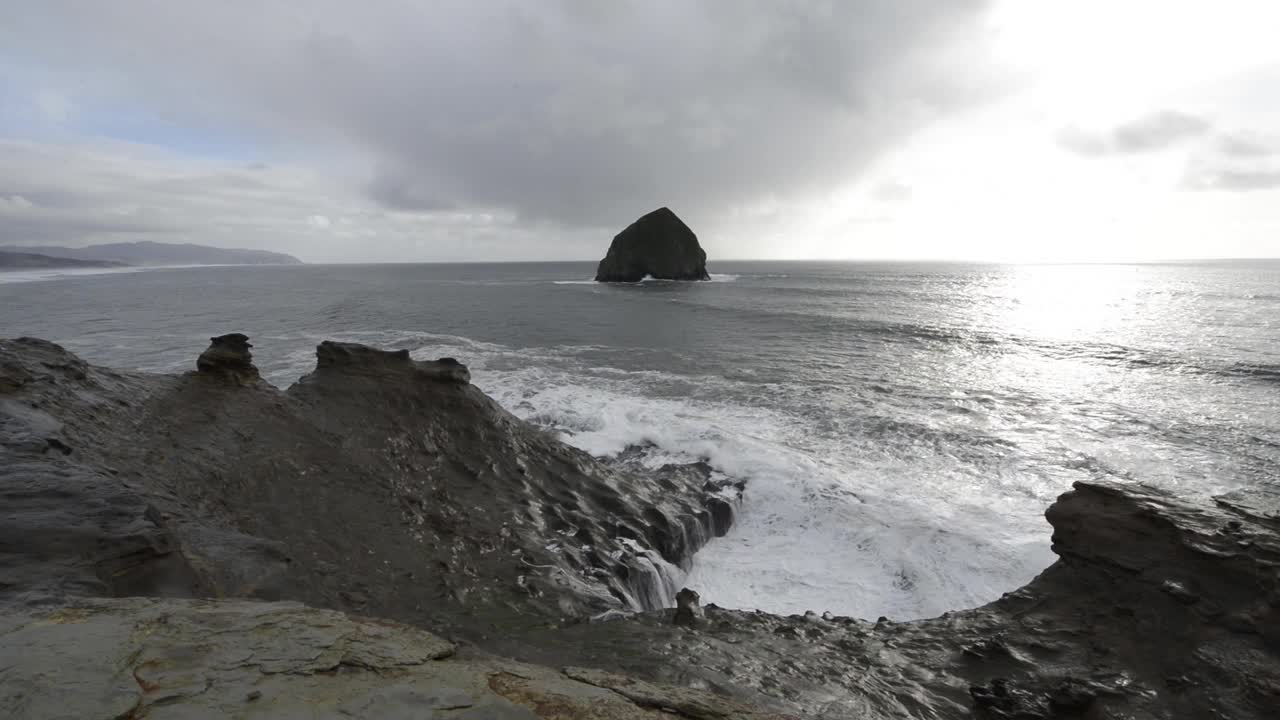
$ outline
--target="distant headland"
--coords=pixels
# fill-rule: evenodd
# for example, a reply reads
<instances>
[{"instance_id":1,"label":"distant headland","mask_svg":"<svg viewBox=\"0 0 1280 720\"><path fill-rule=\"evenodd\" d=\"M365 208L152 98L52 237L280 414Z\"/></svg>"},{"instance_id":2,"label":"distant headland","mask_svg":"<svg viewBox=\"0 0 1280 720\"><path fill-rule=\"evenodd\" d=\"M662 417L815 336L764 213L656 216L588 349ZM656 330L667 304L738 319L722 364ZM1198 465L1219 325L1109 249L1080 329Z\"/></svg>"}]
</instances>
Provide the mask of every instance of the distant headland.
<instances>
[{"instance_id":1,"label":"distant headland","mask_svg":"<svg viewBox=\"0 0 1280 720\"><path fill-rule=\"evenodd\" d=\"M100 244L74 248L61 246L7 246L0 249L0 269L30 269L53 268L188 265L237 265L302 264L302 260L290 255L260 250L212 247L194 244L180 244L140 241L132 242Z\"/></svg>"}]
</instances>

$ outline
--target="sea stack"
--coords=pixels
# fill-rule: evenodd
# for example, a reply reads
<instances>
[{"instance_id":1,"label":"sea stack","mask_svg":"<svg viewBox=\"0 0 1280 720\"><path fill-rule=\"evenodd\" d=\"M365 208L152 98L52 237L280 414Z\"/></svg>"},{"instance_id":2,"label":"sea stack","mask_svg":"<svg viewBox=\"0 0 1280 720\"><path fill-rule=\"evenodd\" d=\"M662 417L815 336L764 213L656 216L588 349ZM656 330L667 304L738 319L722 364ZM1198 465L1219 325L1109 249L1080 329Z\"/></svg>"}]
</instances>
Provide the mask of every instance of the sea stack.
<instances>
[{"instance_id":1,"label":"sea stack","mask_svg":"<svg viewBox=\"0 0 1280 720\"><path fill-rule=\"evenodd\" d=\"M643 216L614 237L606 256L599 264L595 280L599 282L637 282L646 278L678 280L710 280L706 267L706 253L700 246L695 233L668 208L662 207Z\"/></svg>"}]
</instances>

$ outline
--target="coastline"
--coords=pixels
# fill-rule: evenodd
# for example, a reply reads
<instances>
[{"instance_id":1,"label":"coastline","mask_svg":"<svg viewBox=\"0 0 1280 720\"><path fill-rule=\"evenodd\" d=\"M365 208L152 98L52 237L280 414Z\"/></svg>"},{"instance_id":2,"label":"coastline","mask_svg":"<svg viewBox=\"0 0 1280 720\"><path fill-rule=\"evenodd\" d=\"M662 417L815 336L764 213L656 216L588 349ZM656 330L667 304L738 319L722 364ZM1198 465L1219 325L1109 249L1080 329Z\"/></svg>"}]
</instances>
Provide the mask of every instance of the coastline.
<instances>
[{"instance_id":1,"label":"coastline","mask_svg":"<svg viewBox=\"0 0 1280 720\"><path fill-rule=\"evenodd\" d=\"M1265 717L1279 690L1276 567L1280 559L1280 502L1260 489L1206 502L1181 500L1142 485L1079 483L1048 510L1059 560L1031 583L991 604L910 623L815 615L782 616L717 608L713 596L692 625L674 625L658 557L677 568L711 535L728 529L733 508L710 509L703 471L683 466L645 477L605 465L509 415L466 381L457 361L422 362L356 345L320 345L316 371L284 392L267 385L239 364L179 376L124 372L91 366L49 342L0 340L1 443L8 459L0 484L12 521L4 535L6 631L72 659L94 650L74 643L75 629L113 627L111 645L145 677L207 639L206 623L237 632L242 623L346 622L284 601L409 623L448 637L462 662L487 657L468 677L497 677L506 661L576 669L524 671L524 685L466 685L468 708L512 702L536 714L551 695L589 709L588 686L654 686L608 712L670 706L687 717L747 717L753 711L823 717L924 717L1116 715ZM232 678L214 675L217 653L181 660L212 678L202 693L186 692L176 671L121 690L112 678L84 674L84 684L154 710L285 702L287 693L260 665ZM14 650L3 694L36 709L57 696L62 685L43 681L38 658ZM383 661L341 659L390 652L363 628L317 646L360 674L387 668ZM438 647L427 635L398 644L415 658L396 667L417 667ZM341 694L346 679L327 678L306 665L298 680ZM442 686L440 676L408 670L404 682L418 693ZM119 636L127 627L155 627L159 616L182 618L175 631ZM305 652L286 635L279 640L289 652Z\"/></svg>"}]
</instances>

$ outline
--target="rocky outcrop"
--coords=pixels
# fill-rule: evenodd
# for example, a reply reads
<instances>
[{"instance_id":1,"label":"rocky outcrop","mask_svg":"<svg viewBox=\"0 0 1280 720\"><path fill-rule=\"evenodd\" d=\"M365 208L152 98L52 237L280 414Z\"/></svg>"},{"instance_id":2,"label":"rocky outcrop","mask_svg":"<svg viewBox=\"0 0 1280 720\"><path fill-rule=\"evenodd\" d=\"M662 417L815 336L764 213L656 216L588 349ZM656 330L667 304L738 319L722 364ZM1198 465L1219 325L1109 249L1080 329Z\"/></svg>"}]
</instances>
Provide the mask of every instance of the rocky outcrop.
<instances>
[{"instance_id":1,"label":"rocky outcrop","mask_svg":"<svg viewBox=\"0 0 1280 720\"><path fill-rule=\"evenodd\" d=\"M700 597L698 593L688 588L683 588L676 596L676 607L673 619L673 624L687 626L697 626L705 619L705 615L700 606Z\"/></svg>"},{"instance_id":2,"label":"rocky outcrop","mask_svg":"<svg viewBox=\"0 0 1280 720\"><path fill-rule=\"evenodd\" d=\"M258 369L252 363L251 345L246 335L239 333L232 333L210 338L210 346L197 359L198 372L213 376L219 376L246 383L256 381L259 377Z\"/></svg>"},{"instance_id":3,"label":"rocky outcrop","mask_svg":"<svg viewBox=\"0 0 1280 720\"><path fill-rule=\"evenodd\" d=\"M1280 493L1264 488L1238 492L1209 501L1184 501L1140 484L1076 483L1048 511L1059 560L1029 584L986 606L913 622L870 621L815 613L785 617L704 605L705 621L696 629L672 625L673 610L587 628L571 627L539 636L542 657L637 674L665 683L695 677L710 685L787 700L815 718L1144 718L1264 720L1280 705Z\"/></svg>"},{"instance_id":4,"label":"rocky outcrop","mask_svg":"<svg viewBox=\"0 0 1280 720\"><path fill-rule=\"evenodd\" d=\"M467 368L454 358L444 358L434 361L415 361L411 359L408 350L387 351L375 349L360 344L323 341L317 348L317 372L369 374L370 375L405 373L422 379L467 385L470 381L470 374Z\"/></svg>"},{"instance_id":5,"label":"rocky outcrop","mask_svg":"<svg viewBox=\"0 0 1280 720\"><path fill-rule=\"evenodd\" d=\"M18 717L142 717L261 716L637 718L670 717L1270 719L1280 704L1280 492L1263 487L1206 500L1180 499L1146 486L1108 482L1078 483L1047 511L1059 560L1029 584L990 604L913 622L871 621L816 613L788 616L721 608L679 588L679 565L721 528L712 498L731 504L736 486L697 463L646 473L626 461L601 463L509 415L477 389L457 361L418 362L404 353L327 342L317 349L317 369L284 393L264 383L214 382L203 372L174 376L121 372L89 365L50 342L0 340L0 707ZM396 621L358 619L339 610Z\"/></svg>"},{"instance_id":6,"label":"rocky outcrop","mask_svg":"<svg viewBox=\"0 0 1280 720\"><path fill-rule=\"evenodd\" d=\"M691 555L717 531L703 476L650 478L601 462L512 416L470 383L469 371L457 360L415 361L407 353L325 341L317 349L317 369L284 393L258 380L244 334L215 337L193 374L177 376L125 373L89 366L52 343L29 339L0 341L0 396L7 461L0 469L0 498L9 514L0 533L0 598L71 594L288 598L485 636L490 627L670 607Z\"/></svg>"},{"instance_id":7,"label":"rocky outcrop","mask_svg":"<svg viewBox=\"0 0 1280 720\"><path fill-rule=\"evenodd\" d=\"M664 207L644 215L614 237L606 256L599 264L595 280L601 282L637 282L647 277L676 280L710 280L706 267L706 254L699 244L696 235L669 209Z\"/></svg>"}]
</instances>

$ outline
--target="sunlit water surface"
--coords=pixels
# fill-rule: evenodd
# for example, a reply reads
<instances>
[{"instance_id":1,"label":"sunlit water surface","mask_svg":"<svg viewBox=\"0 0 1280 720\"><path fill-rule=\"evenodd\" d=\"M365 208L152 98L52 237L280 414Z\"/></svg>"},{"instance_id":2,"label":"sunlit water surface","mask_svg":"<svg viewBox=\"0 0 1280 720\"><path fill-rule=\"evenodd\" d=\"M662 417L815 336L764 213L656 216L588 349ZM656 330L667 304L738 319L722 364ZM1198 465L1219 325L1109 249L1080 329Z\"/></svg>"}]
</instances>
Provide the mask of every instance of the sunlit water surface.
<instances>
[{"instance_id":1,"label":"sunlit water surface","mask_svg":"<svg viewBox=\"0 0 1280 720\"><path fill-rule=\"evenodd\" d=\"M568 441L600 456L644 443L650 464L707 458L718 471L748 480L746 500L734 530L699 553L686 583L715 604L789 612L813 609L861 616L920 617L987 601L1026 582L1053 560L1043 509L1075 481L1107 478L1150 482L1192 495L1275 481L1280 473L1280 267L1278 263L1241 262L1196 265L996 266L924 264L713 263L713 283L590 284L590 264L232 267L78 275L0 274L0 336L35 335L58 341L93 362L158 371L188 370L211 335L238 330L252 335L258 364L271 381L283 387L311 368L314 344L327 337L409 349L418 357L454 356L468 364L478 385L523 418L561 430Z\"/></svg>"}]
</instances>

